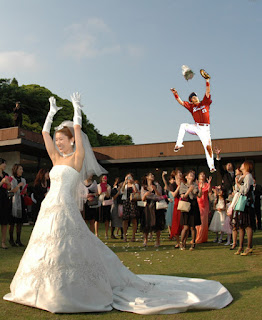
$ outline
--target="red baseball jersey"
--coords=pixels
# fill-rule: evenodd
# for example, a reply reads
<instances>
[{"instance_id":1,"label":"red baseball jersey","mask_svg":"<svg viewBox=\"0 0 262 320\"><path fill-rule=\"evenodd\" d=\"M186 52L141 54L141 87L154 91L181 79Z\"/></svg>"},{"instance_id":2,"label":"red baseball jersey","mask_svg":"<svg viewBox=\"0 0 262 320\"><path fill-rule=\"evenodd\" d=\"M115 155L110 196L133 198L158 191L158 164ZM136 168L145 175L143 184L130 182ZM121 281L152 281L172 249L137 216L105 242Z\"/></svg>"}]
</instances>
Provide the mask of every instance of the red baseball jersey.
<instances>
[{"instance_id":1,"label":"red baseball jersey","mask_svg":"<svg viewBox=\"0 0 262 320\"><path fill-rule=\"evenodd\" d=\"M196 123L199 123L210 124L210 118L209 114L210 104L212 103L211 96L211 94L208 99L206 95L205 95L203 99L198 105L193 105L195 104L185 101L184 102L184 107L188 109L192 115Z\"/></svg>"}]
</instances>

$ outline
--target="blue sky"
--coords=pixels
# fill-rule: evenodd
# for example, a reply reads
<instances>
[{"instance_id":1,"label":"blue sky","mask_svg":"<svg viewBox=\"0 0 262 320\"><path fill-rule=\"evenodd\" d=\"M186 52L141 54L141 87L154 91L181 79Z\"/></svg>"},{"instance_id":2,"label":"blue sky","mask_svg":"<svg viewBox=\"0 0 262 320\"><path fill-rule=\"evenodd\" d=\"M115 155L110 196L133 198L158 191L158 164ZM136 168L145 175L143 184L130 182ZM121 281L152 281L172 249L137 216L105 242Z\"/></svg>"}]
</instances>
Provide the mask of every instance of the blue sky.
<instances>
[{"instance_id":1,"label":"blue sky","mask_svg":"<svg viewBox=\"0 0 262 320\"><path fill-rule=\"evenodd\" d=\"M70 94L75 91L81 91L85 114L100 132L106 135L112 132L120 134L130 134L136 144L176 141L180 122L193 122L191 114L177 103L169 89L175 87L183 100L187 100L188 94L195 90L202 99L205 91L205 82L198 72L202 67L211 74L211 93L213 102L211 106L211 134L213 139L238 137L261 136L262 105L260 95L262 88L261 84L262 64L262 0L69 0L18 0L6 1L0 0L1 9L0 14L0 78L17 78L19 85L35 83L46 87L63 98L70 98ZM195 73L194 78L188 82L182 77L181 68L183 64L190 66ZM185 140L194 140L193 136L187 134Z\"/></svg>"}]
</instances>

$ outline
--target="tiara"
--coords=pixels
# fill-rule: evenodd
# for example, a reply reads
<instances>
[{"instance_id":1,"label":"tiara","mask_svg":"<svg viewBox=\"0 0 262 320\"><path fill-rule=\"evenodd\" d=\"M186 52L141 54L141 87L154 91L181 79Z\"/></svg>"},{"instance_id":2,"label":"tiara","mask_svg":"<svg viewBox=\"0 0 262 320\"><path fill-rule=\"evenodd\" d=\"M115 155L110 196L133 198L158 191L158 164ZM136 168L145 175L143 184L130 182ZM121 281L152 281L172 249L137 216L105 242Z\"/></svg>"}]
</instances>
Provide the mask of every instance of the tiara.
<instances>
[{"instance_id":1,"label":"tiara","mask_svg":"<svg viewBox=\"0 0 262 320\"><path fill-rule=\"evenodd\" d=\"M58 125L60 126L55 127L55 131L58 131L64 128L65 126L62 124Z\"/></svg>"}]
</instances>

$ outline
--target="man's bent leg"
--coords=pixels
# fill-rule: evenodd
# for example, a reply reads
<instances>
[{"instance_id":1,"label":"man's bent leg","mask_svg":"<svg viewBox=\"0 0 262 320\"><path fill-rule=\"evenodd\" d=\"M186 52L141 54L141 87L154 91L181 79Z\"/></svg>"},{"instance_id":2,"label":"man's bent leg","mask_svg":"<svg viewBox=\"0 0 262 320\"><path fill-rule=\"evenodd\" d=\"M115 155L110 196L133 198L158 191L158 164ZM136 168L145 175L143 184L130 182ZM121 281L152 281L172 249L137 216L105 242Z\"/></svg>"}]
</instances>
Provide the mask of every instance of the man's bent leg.
<instances>
[{"instance_id":1,"label":"man's bent leg","mask_svg":"<svg viewBox=\"0 0 262 320\"><path fill-rule=\"evenodd\" d=\"M176 144L179 147L183 146L183 139L186 131L187 132L191 134L196 135L196 125L186 123L182 123L180 126L180 127Z\"/></svg>"}]
</instances>

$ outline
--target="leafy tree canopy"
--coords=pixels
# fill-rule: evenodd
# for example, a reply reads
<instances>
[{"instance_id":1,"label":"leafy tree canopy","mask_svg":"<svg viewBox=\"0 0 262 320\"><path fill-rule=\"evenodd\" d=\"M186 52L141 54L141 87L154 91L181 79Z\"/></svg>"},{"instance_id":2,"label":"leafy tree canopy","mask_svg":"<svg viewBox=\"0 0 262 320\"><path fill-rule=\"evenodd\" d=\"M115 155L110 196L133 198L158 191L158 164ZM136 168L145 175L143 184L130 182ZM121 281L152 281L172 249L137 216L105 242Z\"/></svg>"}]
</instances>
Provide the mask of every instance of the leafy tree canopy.
<instances>
[{"instance_id":1,"label":"leafy tree canopy","mask_svg":"<svg viewBox=\"0 0 262 320\"><path fill-rule=\"evenodd\" d=\"M63 120L73 119L73 109L71 101L59 97L46 88L35 84L19 86L17 81L14 77L13 79L0 79L0 128L4 128L14 126L13 111L16 101L20 101L23 114L23 127L34 132L41 133L42 127L49 109L49 96L55 96L58 105L64 108L55 115L52 128L57 127ZM113 132L107 136L102 135L88 119L84 113L82 113L82 130L88 135L90 142L93 147L99 146L128 145L134 144L130 135L119 135Z\"/></svg>"}]
</instances>

